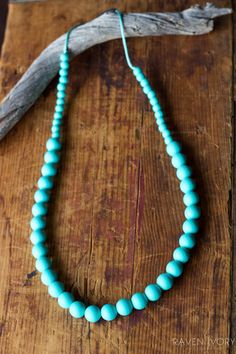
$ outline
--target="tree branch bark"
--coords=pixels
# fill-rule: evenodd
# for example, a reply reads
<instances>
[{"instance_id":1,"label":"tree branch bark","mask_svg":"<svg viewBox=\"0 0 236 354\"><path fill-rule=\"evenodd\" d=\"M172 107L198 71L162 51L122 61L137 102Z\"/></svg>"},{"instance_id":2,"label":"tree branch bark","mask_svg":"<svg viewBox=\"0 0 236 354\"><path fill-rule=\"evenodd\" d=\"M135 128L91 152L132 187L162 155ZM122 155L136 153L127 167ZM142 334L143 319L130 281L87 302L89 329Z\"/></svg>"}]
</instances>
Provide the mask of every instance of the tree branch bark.
<instances>
[{"instance_id":1,"label":"tree branch bark","mask_svg":"<svg viewBox=\"0 0 236 354\"><path fill-rule=\"evenodd\" d=\"M1 103L0 108L0 140L5 136L35 102L56 74L57 74L59 66L59 57L63 49L66 33L53 42L45 49L42 52L31 65L22 77ZM233 11L229 8L218 8L208 3L203 7L196 5L181 12L165 13L132 13L124 14L124 22L126 37L158 36L163 35L200 35L208 33L213 30L214 20L217 17L229 14ZM69 49L71 53L71 59L94 45L115 39L120 38L120 31L118 19L113 9L103 13L92 21L85 23L74 29L70 36Z\"/></svg>"}]
</instances>

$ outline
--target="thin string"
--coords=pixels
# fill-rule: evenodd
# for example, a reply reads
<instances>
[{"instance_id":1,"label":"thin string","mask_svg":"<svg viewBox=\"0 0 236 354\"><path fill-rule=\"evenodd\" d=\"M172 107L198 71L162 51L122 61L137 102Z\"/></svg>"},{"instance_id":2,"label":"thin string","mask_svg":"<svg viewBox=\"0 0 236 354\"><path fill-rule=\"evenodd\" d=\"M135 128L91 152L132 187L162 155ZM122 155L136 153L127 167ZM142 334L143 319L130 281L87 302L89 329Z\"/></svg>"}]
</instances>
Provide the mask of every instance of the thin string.
<instances>
[{"instance_id":1,"label":"thin string","mask_svg":"<svg viewBox=\"0 0 236 354\"><path fill-rule=\"evenodd\" d=\"M120 11L116 9L115 11L119 18L119 22L120 26L121 36L124 50L127 63L129 67L133 70L135 68L132 64L129 55L126 40L124 29L123 16L123 15Z\"/></svg>"},{"instance_id":2,"label":"thin string","mask_svg":"<svg viewBox=\"0 0 236 354\"><path fill-rule=\"evenodd\" d=\"M125 55L128 66L133 70L136 67L134 66L133 66L130 59L127 45L124 28L123 15L120 11L116 9L115 12L118 15L120 27L122 41ZM76 24L69 29L66 35L66 38L64 46L64 52L65 54L68 50L69 42L70 35L73 30L80 25L82 25L79 23L77 24Z\"/></svg>"}]
</instances>

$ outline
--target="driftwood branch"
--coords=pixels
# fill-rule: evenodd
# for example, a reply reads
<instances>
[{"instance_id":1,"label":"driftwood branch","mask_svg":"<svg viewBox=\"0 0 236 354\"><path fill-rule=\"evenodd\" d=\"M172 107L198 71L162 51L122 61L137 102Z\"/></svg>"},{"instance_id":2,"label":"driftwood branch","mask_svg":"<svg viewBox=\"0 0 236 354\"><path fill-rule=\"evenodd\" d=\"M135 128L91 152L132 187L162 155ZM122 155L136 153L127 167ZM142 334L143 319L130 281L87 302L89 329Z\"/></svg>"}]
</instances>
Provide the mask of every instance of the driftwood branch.
<instances>
[{"instance_id":1,"label":"driftwood branch","mask_svg":"<svg viewBox=\"0 0 236 354\"><path fill-rule=\"evenodd\" d=\"M0 108L0 140L4 137L17 122L21 119L24 114L35 102L56 74L58 70L59 57L63 49L65 38L65 33L49 45L30 66L26 72L1 103ZM218 8L211 4L207 3L203 8L197 5L185 10L181 12L169 13L129 13L124 15L124 24L127 37L157 36L164 35L201 35L209 32L213 30L214 18L232 13L232 10L228 8ZM77 27L71 34L69 46L72 58L94 45L115 39L120 38L120 30L117 16L113 10L108 10L93 20Z\"/></svg>"}]
</instances>

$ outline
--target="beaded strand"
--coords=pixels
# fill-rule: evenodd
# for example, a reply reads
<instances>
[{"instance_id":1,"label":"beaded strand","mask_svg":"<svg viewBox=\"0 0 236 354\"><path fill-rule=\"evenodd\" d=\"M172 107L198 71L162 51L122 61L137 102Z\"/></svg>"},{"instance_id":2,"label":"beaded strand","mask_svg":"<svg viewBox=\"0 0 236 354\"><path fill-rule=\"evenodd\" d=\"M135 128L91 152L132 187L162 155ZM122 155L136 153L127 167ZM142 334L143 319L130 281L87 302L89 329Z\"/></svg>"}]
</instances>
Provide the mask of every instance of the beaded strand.
<instances>
[{"instance_id":1,"label":"beaded strand","mask_svg":"<svg viewBox=\"0 0 236 354\"><path fill-rule=\"evenodd\" d=\"M88 322L97 322L101 318L107 321L113 321L118 315L123 316L127 316L132 313L133 309L142 310L146 308L149 301L154 302L159 300L162 294L172 288L175 278L179 277L183 272L185 263L187 263L190 257L190 250L195 246L196 242L195 234L199 231L199 226L198 219L200 218L201 212L199 205L199 196L196 191L196 185L195 181L192 177L192 170L187 164L186 156L182 152L181 146L173 137L165 121L163 113L157 97L148 80L140 68L132 65L129 56L125 38L122 13L116 10L119 20L123 45L127 62L144 93L148 98L153 111L158 128L165 142L167 154L171 157L171 162L176 171L176 175L180 182L180 189L183 194L183 202L186 207L184 213L186 219L182 224L183 233L179 239L179 246L173 251L173 259L169 261L164 272L158 276L155 283L147 285L145 289L141 292L134 293L130 299L126 298L119 299L115 305L111 304L105 304L100 308L94 305L85 306L83 302L75 299L72 293L66 291L63 283L58 280L58 274L52 269L52 262L48 255L48 248L45 244L46 240L45 227L46 229L46 222L45 218L48 210L48 203L50 200L50 192L53 187L60 159L61 141L60 143L62 121L65 106L66 90L68 82L69 62L69 53L68 48L69 36L73 27L67 34L64 50L60 58L59 81L57 87L57 97L54 116L52 122L51 135L46 144L46 152L44 156L44 163L41 170L41 176L38 181L38 188L34 195L34 199L35 203L32 208L32 218L30 224L32 231L30 238L33 245L32 253L36 261L36 268L41 274L41 280L48 288L49 295L57 299L59 306L64 309L68 309L71 315L75 318L80 318L85 317Z\"/></svg>"}]
</instances>

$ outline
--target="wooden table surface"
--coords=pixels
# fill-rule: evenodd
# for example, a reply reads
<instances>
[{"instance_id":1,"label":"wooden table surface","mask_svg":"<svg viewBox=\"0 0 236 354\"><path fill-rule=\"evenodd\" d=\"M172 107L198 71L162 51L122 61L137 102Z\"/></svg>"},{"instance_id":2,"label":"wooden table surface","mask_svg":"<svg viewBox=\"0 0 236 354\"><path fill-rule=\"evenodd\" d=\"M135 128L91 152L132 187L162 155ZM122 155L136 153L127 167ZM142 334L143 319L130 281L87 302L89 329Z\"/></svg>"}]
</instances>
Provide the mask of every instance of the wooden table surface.
<instances>
[{"instance_id":1,"label":"wooden table surface","mask_svg":"<svg viewBox=\"0 0 236 354\"><path fill-rule=\"evenodd\" d=\"M158 93L175 136L181 141L197 176L202 202L203 222L197 246L183 276L158 303L150 305L145 311L135 312L127 318L119 318L111 323L90 324L83 320L77 320L58 307L57 302L48 296L46 287L41 284L40 275L36 272L29 239L31 208L54 109L56 82L54 80L35 105L0 144L0 354L82 354L207 353L222 353L235 352L236 334L234 237L235 224L232 219L233 171L233 21L231 15L217 20L214 32L200 37L172 36L127 40L134 63L142 67ZM64 144L61 169L50 210L48 234L50 253L54 258L54 264L66 286L85 301L100 305L107 302L116 302L119 297L128 297L135 291L142 291L147 283L155 281L157 274L163 272L180 235L184 209L178 183L165 150L164 144L156 128L150 107L125 62L121 41L117 40L92 48L75 59L71 67L69 90L69 107L64 126ZM194 4L196 0L178 1L144 0L132 1L55 0L51 1L10 3L1 59L1 99L7 93L41 51L52 41L67 30L73 23L88 21L107 8L116 7L123 11L178 11ZM218 0L215 5L233 7L232 1Z\"/></svg>"}]
</instances>

